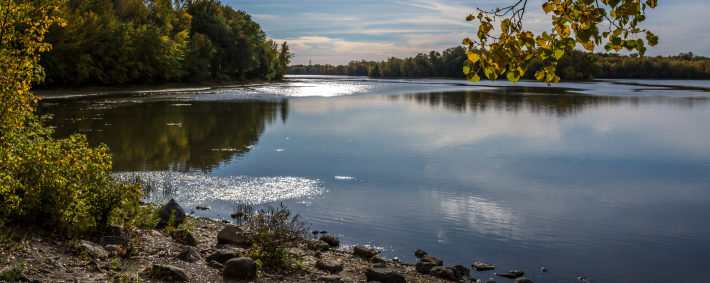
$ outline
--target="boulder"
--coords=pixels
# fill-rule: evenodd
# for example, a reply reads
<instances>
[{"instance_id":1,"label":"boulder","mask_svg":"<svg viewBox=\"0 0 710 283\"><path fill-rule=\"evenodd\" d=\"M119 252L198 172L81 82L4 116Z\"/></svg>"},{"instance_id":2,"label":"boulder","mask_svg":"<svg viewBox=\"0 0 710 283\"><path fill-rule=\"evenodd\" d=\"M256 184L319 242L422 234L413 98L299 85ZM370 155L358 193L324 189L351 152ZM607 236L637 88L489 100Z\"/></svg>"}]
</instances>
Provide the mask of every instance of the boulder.
<instances>
[{"instance_id":1,"label":"boulder","mask_svg":"<svg viewBox=\"0 0 710 283\"><path fill-rule=\"evenodd\" d=\"M104 248L105 251L110 252L114 252L118 250L118 246L116 245L105 245Z\"/></svg>"},{"instance_id":2,"label":"boulder","mask_svg":"<svg viewBox=\"0 0 710 283\"><path fill-rule=\"evenodd\" d=\"M469 276L470 274L470 270L462 265L454 265L453 268L455 270L457 278L461 278L465 276Z\"/></svg>"},{"instance_id":3,"label":"boulder","mask_svg":"<svg viewBox=\"0 0 710 283\"><path fill-rule=\"evenodd\" d=\"M257 267L255 261L250 258L243 257L239 258L235 258L228 260L225 264L223 272L224 277L236 279L246 279L246 280L255 278L257 271Z\"/></svg>"},{"instance_id":4,"label":"boulder","mask_svg":"<svg viewBox=\"0 0 710 283\"><path fill-rule=\"evenodd\" d=\"M124 237L116 236L104 236L102 237L101 238L101 245L103 246L112 245L119 246L124 246L126 245L128 241Z\"/></svg>"},{"instance_id":5,"label":"boulder","mask_svg":"<svg viewBox=\"0 0 710 283\"><path fill-rule=\"evenodd\" d=\"M355 246L353 250L353 252L354 254L368 259L378 254L379 252L373 249L369 249L361 246Z\"/></svg>"},{"instance_id":6,"label":"boulder","mask_svg":"<svg viewBox=\"0 0 710 283\"><path fill-rule=\"evenodd\" d=\"M322 235L319 240L320 240L327 243L332 247L336 247L339 246L340 241L339 240L337 237L330 235Z\"/></svg>"},{"instance_id":7,"label":"boulder","mask_svg":"<svg viewBox=\"0 0 710 283\"><path fill-rule=\"evenodd\" d=\"M207 205L199 205L195 207L199 210L207 210L211 209L211 207Z\"/></svg>"},{"instance_id":8,"label":"boulder","mask_svg":"<svg viewBox=\"0 0 710 283\"><path fill-rule=\"evenodd\" d=\"M169 233L170 237L177 242L183 244L192 246L196 245L197 242L193 235L189 232L183 229L175 229Z\"/></svg>"},{"instance_id":9,"label":"boulder","mask_svg":"<svg viewBox=\"0 0 710 283\"><path fill-rule=\"evenodd\" d=\"M434 256L428 255L423 255L420 260L422 262L432 262L436 264L438 266L443 266L443 260L440 258Z\"/></svg>"},{"instance_id":10,"label":"boulder","mask_svg":"<svg viewBox=\"0 0 710 283\"><path fill-rule=\"evenodd\" d=\"M541 270L542 272L546 272L549 270L545 267L542 267Z\"/></svg>"},{"instance_id":11,"label":"boulder","mask_svg":"<svg viewBox=\"0 0 710 283\"><path fill-rule=\"evenodd\" d=\"M211 261L215 261L222 264L226 264L226 262L232 259L240 257L243 251L241 250L219 250L209 255L205 258L205 261L209 262Z\"/></svg>"},{"instance_id":12,"label":"boulder","mask_svg":"<svg viewBox=\"0 0 710 283\"><path fill-rule=\"evenodd\" d=\"M434 266L430 271L429 275L435 277L447 280L453 281L457 279L456 272L453 268L449 267L438 266Z\"/></svg>"},{"instance_id":13,"label":"boulder","mask_svg":"<svg viewBox=\"0 0 710 283\"><path fill-rule=\"evenodd\" d=\"M242 245L247 244L244 235L244 231L240 227L233 225L225 225L219 232L217 235L217 239L218 243L222 243L223 244L228 243L232 243Z\"/></svg>"},{"instance_id":14,"label":"boulder","mask_svg":"<svg viewBox=\"0 0 710 283\"><path fill-rule=\"evenodd\" d=\"M419 249L417 249L414 253L414 254L417 258L421 258L422 256L427 255L427 253Z\"/></svg>"},{"instance_id":15,"label":"boulder","mask_svg":"<svg viewBox=\"0 0 710 283\"><path fill-rule=\"evenodd\" d=\"M481 282L479 281L478 281L474 278L470 276L462 276L460 280L457 282L462 283L472 283Z\"/></svg>"},{"instance_id":16,"label":"boulder","mask_svg":"<svg viewBox=\"0 0 710 283\"><path fill-rule=\"evenodd\" d=\"M533 283L535 282L525 277L519 277L515 279L514 283Z\"/></svg>"},{"instance_id":17,"label":"boulder","mask_svg":"<svg viewBox=\"0 0 710 283\"><path fill-rule=\"evenodd\" d=\"M478 262L476 262L471 265L471 266L474 270L479 271L481 271L492 270L496 268L492 265L488 263Z\"/></svg>"},{"instance_id":18,"label":"boulder","mask_svg":"<svg viewBox=\"0 0 710 283\"><path fill-rule=\"evenodd\" d=\"M335 283L342 282L342 281L339 276L334 276L330 275L332 276L325 276L318 278L318 281L327 282L331 282Z\"/></svg>"},{"instance_id":19,"label":"boulder","mask_svg":"<svg viewBox=\"0 0 710 283\"><path fill-rule=\"evenodd\" d=\"M79 240L79 245L80 249L86 252L90 255L96 257L104 257L108 254L107 253L102 247L94 243L87 241L83 240Z\"/></svg>"},{"instance_id":20,"label":"boulder","mask_svg":"<svg viewBox=\"0 0 710 283\"><path fill-rule=\"evenodd\" d=\"M158 223L158 228L164 228L168 223L170 218L174 213L174 221L176 225L183 222L187 216L181 206L172 198L168 203L160 208L158 212L160 217L160 221Z\"/></svg>"},{"instance_id":21,"label":"boulder","mask_svg":"<svg viewBox=\"0 0 710 283\"><path fill-rule=\"evenodd\" d=\"M199 262L203 260L201 255L196 251L194 247L187 247L187 249L180 253L177 257L178 258L185 261L192 263Z\"/></svg>"},{"instance_id":22,"label":"boulder","mask_svg":"<svg viewBox=\"0 0 710 283\"><path fill-rule=\"evenodd\" d=\"M320 261L320 260L316 262L315 267L320 270L326 271L331 273L337 273L343 271L344 268L343 265L335 262L328 262Z\"/></svg>"},{"instance_id":23,"label":"boulder","mask_svg":"<svg viewBox=\"0 0 710 283\"><path fill-rule=\"evenodd\" d=\"M386 261L377 255L376 255L372 257L371 257L369 261L372 263L385 263Z\"/></svg>"},{"instance_id":24,"label":"boulder","mask_svg":"<svg viewBox=\"0 0 710 283\"><path fill-rule=\"evenodd\" d=\"M123 226L115 225L111 225L109 228L109 232L110 232L112 236L123 236L124 227Z\"/></svg>"},{"instance_id":25,"label":"boulder","mask_svg":"<svg viewBox=\"0 0 710 283\"><path fill-rule=\"evenodd\" d=\"M308 245L310 249L318 251L327 251L329 248L330 250L330 245L328 243L321 241L310 241Z\"/></svg>"},{"instance_id":26,"label":"boulder","mask_svg":"<svg viewBox=\"0 0 710 283\"><path fill-rule=\"evenodd\" d=\"M513 279L520 277L521 277L525 274L524 273L523 271L515 270L511 270L506 273L497 273L497 275Z\"/></svg>"},{"instance_id":27,"label":"boulder","mask_svg":"<svg viewBox=\"0 0 710 283\"><path fill-rule=\"evenodd\" d=\"M433 267L437 266L435 263L431 262L418 262L415 266L416 271L420 273L429 274L429 273Z\"/></svg>"},{"instance_id":28,"label":"boulder","mask_svg":"<svg viewBox=\"0 0 710 283\"><path fill-rule=\"evenodd\" d=\"M163 278L170 277L174 280L183 281L189 281L191 278L190 274L183 269L175 266L164 264L154 264L151 271L151 275L157 277Z\"/></svg>"},{"instance_id":29,"label":"boulder","mask_svg":"<svg viewBox=\"0 0 710 283\"><path fill-rule=\"evenodd\" d=\"M386 283L406 283L405 278L401 274L394 270L390 268L371 268L366 270L366 279L368 282L372 281Z\"/></svg>"},{"instance_id":30,"label":"boulder","mask_svg":"<svg viewBox=\"0 0 710 283\"><path fill-rule=\"evenodd\" d=\"M224 265L220 263L213 260L207 263L207 266L220 270L222 270L224 267Z\"/></svg>"}]
</instances>

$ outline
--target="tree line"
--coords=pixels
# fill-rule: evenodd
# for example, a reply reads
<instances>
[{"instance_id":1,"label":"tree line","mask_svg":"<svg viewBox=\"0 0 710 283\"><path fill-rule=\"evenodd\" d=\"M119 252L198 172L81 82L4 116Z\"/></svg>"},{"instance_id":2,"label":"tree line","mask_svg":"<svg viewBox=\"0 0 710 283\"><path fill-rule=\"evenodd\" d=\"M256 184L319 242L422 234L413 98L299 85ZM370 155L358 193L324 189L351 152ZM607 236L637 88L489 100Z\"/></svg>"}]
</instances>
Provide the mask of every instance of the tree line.
<instances>
[{"instance_id":1,"label":"tree line","mask_svg":"<svg viewBox=\"0 0 710 283\"><path fill-rule=\"evenodd\" d=\"M265 32L246 12L236 10L215 0L70 0L54 15L64 20L67 25L55 24L50 27L44 41L52 45L52 50L43 53L40 63L47 77L39 86L61 87L102 86L175 82L189 82L255 79L271 80L280 79L287 71L292 55L286 42L279 44L267 38Z\"/></svg>"},{"instance_id":2,"label":"tree line","mask_svg":"<svg viewBox=\"0 0 710 283\"><path fill-rule=\"evenodd\" d=\"M661 56L651 57L641 56L637 54L623 55L612 53L594 53L575 50L568 50L557 62L556 74L564 79L626 78L631 79L649 78L698 79L710 79L710 58L695 55L691 52L681 54L674 56ZM432 50L429 54L421 53L415 56L402 59L392 57L384 61L352 61L347 65L294 65L289 67L289 74L341 75L360 76L367 76L375 78L394 78L398 77L409 78L444 77L462 78L466 77L462 69L467 56L463 47L455 47L447 49L441 53ZM542 68L547 62L539 58L531 59L523 78L534 79L536 71Z\"/></svg>"}]
</instances>

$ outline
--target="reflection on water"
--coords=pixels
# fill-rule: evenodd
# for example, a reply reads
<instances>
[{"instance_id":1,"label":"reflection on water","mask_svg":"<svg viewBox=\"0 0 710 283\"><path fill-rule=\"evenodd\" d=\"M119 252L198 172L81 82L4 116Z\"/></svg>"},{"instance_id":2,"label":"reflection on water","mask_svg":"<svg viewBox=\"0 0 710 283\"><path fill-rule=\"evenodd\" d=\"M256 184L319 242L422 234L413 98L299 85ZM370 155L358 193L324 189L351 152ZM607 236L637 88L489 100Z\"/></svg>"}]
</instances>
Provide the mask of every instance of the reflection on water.
<instances>
[{"instance_id":1,"label":"reflection on water","mask_svg":"<svg viewBox=\"0 0 710 283\"><path fill-rule=\"evenodd\" d=\"M467 226L470 230L483 235L492 234L517 240L520 236L518 219L513 215L511 209L502 206L492 201L478 197L454 197L442 195L437 192L432 192L431 200L439 202L442 212L445 216L447 221L462 223L467 223Z\"/></svg>"},{"instance_id":2,"label":"reflection on water","mask_svg":"<svg viewBox=\"0 0 710 283\"><path fill-rule=\"evenodd\" d=\"M230 162L235 158L242 156L256 145L260 136L268 125L277 121L279 116L284 124L288 116L288 100L278 101L241 101L237 103L209 103L194 101L185 102L145 100L141 99L129 100L109 100L99 99L76 102L62 100L52 100L53 105L45 106L39 110L54 113L54 119L49 124L56 128L56 137L65 137L76 132L87 133L89 144L96 145L102 142L107 144L113 153L113 167L115 171L166 170L185 172L196 170L207 173L224 162Z\"/></svg>"}]
</instances>

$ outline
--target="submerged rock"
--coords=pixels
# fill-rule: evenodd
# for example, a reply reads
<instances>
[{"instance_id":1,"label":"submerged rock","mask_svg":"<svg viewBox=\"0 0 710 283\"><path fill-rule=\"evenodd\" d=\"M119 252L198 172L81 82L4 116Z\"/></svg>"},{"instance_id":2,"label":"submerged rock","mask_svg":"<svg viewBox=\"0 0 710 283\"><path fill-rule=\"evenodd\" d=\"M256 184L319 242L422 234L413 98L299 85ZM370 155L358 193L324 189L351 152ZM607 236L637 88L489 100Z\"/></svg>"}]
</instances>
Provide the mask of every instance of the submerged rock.
<instances>
[{"instance_id":1,"label":"submerged rock","mask_svg":"<svg viewBox=\"0 0 710 283\"><path fill-rule=\"evenodd\" d=\"M211 209L211 207L207 205L199 205L195 207L199 210L207 210Z\"/></svg>"},{"instance_id":2,"label":"submerged rock","mask_svg":"<svg viewBox=\"0 0 710 283\"><path fill-rule=\"evenodd\" d=\"M495 265L494 267L492 264L480 262L476 262L471 265L471 266L474 270L478 271L482 271L491 270L495 269Z\"/></svg>"},{"instance_id":3,"label":"submerged rock","mask_svg":"<svg viewBox=\"0 0 710 283\"><path fill-rule=\"evenodd\" d=\"M533 283L535 282L525 277L520 277L515 279L514 283Z\"/></svg>"},{"instance_id":4,"label":"submerged rock","mask_svg":"<svg viewBox=\"0 0 710 283\"><path fill-rule=\"evenodd\" d=\"M523 271L515 270L511 270L506 273L499 273L496 275L513 279L520 277L521 277L525 274L524 273Z\"/></svg>"}]
</instances>

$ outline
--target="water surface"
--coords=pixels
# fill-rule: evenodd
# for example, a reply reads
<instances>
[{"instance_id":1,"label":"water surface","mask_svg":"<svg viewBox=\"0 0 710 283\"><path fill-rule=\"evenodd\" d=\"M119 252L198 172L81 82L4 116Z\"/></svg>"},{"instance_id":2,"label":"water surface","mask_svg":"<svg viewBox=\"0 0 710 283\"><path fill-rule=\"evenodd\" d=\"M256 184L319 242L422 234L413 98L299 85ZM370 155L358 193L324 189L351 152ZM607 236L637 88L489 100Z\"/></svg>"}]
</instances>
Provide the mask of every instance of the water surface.
<instances>
[{"instance_id":1,"label":"water surface","mask_svg":"<svg viewBox=\"0 0 710 283\"><path fill-rule=\"evenodd\" d=\"M219 218L232 212L234 200L244 198L273 205L280 200L313 223L313 228L336 234L346 246L369 244L386 250L382 255L414 263L413 251L419 248L443 259L446 266L480 261L495 264L499 273L518 268L538 282L576 282L578 276L587 276L591 282L706 282L707 254L710 250L710 107L707 81L652 81L642 80L566 82L551 88L534 82L473 84L458 80L372 80L357 77L295 76L280 84L185 91L55 98L42 100L40 112L55 114L56 137L84 132L91 144L105 143L112 149L115 172L132 172L176 183L171 193L184 205L209 204L214 209L197 214ZM472 272L472 277L512 283L489 272ZM538 272L543 265L551 271Z\"/></svg>"}]
</instances>

